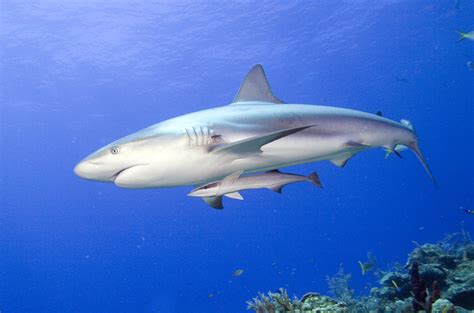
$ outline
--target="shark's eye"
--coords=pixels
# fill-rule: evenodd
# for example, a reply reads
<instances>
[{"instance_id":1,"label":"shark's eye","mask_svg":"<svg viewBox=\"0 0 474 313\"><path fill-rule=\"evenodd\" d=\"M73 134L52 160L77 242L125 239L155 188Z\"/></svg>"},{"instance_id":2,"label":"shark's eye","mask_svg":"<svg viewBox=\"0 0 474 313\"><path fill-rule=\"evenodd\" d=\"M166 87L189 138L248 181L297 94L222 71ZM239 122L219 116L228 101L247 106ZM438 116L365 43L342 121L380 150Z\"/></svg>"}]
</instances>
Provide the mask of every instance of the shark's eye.
<instances>
[{"instance_id":1,"label":"shark's eye","mask_svg":"<svg viewBox=\"0 0 474 313\"><path fill-rule=\"evenodd\" d=\"M111 148L110 151L112 154L118 154L119 152L119 147L117 146L115 146Z\"/></svg>"}]
</instances>

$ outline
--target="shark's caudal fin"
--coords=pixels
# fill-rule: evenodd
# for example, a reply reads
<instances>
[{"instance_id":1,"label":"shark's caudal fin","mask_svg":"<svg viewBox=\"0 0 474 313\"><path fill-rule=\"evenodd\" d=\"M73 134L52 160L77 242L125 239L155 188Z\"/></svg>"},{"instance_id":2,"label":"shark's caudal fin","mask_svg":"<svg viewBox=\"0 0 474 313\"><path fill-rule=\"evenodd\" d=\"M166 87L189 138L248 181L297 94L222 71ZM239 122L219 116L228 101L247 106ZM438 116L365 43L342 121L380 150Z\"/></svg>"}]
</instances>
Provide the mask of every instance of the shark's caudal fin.
<instances>
[{"instance_id":1,"label":"shark's caudal fin","mask_svg":"<svg viewBox=\"0 0 474 313\"><path fill-rule=\"evenodd\" d=\"M253 66L246 76L240 87L240 88L232 103L245 102L255 101L262 102L266 102L270 104L280 104L284 102L273 95L269 84L266 77L265 73L261 64L258 64Z\"/></svg>"},{"instance_id":2,"label":"shark's caudal fin","mask_svg":"<svg viewBox=\"0 0 474 313\"><path fill-rule=\"evenodd\" d=\"M309 181L314 185L320 188L322 188L322 185L319 177L317 173L318 172L312 172L308 177Z\"/></svg>"},{"instance_id":3,"label":"shark's caudal fin","mask_svg":"<svg viewBox=\"0 0 474 313\"><path fill-rule=\"evenodd\" d=\"M424 158L416 142L409 145L409 146L415 154L421 163L428 174L432 180L435 187L437 188L438 186L437 182L429 167Z\"/></svg>"},{"instance_id":4,"label":"shark's caudal fin","mask_svg":"<svg viewBox=\"0 0 474 313\"><path fill-rule=\"evenodd\" d=\"M408 145L407 145L415 154L432 180L434 185L436 188L438 187L437 182L429 167L424 158L418 146L417 142L413 142ZM404 119L403 118L400 122L401 124L409 129L414 133L416 133L414 125L408 120ZM392 152L397 153L395 154L399 155L399 150L397 146L393 147ZM404 145L399 145L401 150L402 146Z\"/></svg>"}]
</instances>

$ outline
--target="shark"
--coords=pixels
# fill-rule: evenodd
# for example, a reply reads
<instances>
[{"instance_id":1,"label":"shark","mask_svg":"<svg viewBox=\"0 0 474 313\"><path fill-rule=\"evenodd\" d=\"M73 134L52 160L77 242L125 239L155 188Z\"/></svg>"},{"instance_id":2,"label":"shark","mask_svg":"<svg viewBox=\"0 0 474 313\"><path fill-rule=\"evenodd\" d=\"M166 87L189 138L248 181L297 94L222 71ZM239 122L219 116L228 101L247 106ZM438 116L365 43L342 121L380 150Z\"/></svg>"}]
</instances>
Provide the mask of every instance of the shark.
<instances>
[{"instance_id":1,"label":"shark","mask_svg":"<svg viewBox=\"0 0 474 313\"><path fill-rule=\"evenodd\" d=\"M213 208L218 209L223 209L222 196L240 200L244 200L239 191L253 189L267 188L278 193L282 193L282 188L289 184L306 181L311 183L317 187L322 188L321 182L316 172L312 172L310 175L306 176L288 173L283 173L276 169L267 172L249 176L241 176L243 172L242 170L238 171L227 176L222 180L209 183L198 187L191 191L187 196L200 197Z\"/></svg>"},{"instance_id":2,"label":"shark","mask_svg":"<svg viewBox=\"0 0 474 313\"><path fill-rule=\"evenodd\" d=\"M342 168L354 155L371 148L382 148L397 155L400 149L405 147L413 151L435 184L435 179L419 148L418 138L412 123L404 119L399 122L388 119L379 114L373 114L346 108L306 104L288 104L274 95L261 64L254 65L245 77L234 99L230 104L183 115L163 121L117 140L99 149L86 157L75 166L74 171L78 176L90 180L108 182L124 188L160 188L180 186L197 186L221 179L238 171L245 173L262 172L310 162L327 160Z\"/></svg>"}]
</instances>

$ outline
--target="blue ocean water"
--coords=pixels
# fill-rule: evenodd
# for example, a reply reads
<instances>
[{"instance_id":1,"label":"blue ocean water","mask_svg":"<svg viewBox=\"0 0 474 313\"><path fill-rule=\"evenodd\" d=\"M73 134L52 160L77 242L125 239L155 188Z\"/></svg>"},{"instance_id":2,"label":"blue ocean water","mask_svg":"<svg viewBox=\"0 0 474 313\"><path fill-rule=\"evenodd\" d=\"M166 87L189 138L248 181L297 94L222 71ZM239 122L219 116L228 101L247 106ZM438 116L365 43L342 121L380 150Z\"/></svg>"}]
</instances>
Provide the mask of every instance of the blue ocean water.
<instances>
[{"instance_id":1,"label":"blue ocean water","mask_svg":"<svg viewBox=\"0 0 474 313\"><path fill-rule=\"evenodd\" d=\"M326 277L336 273L341 263L352 276L352 285L358 295L366 294L375 278L361 273L358 263L371 251L381 263L404 262L415 241L422 243L441 239L443 235L464 228L474 234L474 215L465 214L460 207L474 209L472 152L474 129L474 74L466 64L474 58L474 41L458 41L456 30L474 31L474 3L470 1L327 1L190 2L4 1L0 5L1 100L0 312L5 313L27 313L245 312L245 301L264 291L285 287L291 295L312 291L327 292ZM373 113L380 111L391 120L410 119L416 127L422 150L440 185L436 190L414 155L405 150L403 159L384 157L384 150L370 150L355 156L343 170L325 161L297 166L284 170L304 174L317 169L325 188L318 190L308 184L290 185L281 195L265 190L244 192L245 202L227 199L224 211L211 210L204 202L186 196L191 187L166 189L130 190L79 179L72 171L76 163L95 149L128 134L171 117L231 102L246 72L255 64L262 62L275 95L290 103L306 103L346 107ZM239 278L231 275L237 268L245 270Z\"/></svg>"}]
</instances>

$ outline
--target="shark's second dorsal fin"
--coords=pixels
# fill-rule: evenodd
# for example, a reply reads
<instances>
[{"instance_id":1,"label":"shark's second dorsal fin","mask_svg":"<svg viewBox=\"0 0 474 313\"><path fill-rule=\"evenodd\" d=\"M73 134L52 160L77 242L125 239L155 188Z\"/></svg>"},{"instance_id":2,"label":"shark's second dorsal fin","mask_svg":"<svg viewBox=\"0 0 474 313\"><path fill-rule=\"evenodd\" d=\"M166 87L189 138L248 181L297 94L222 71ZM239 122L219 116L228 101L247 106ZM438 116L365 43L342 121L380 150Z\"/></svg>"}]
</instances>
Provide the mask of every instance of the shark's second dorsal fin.
<instances>
[{"instance_id":1,"label":"shark's second dorsal fin","mask_svg":"<svg viewBox=\"0 0 474 313\"><path fill-rule=\"evenodd\" d=\"M261 64L258 64L253 66L246 76L240 87L240 88L232 103L249 102L254 101L271 103L276 104L280 104L284 102L274 96L272 92L269 84L266 77L265 73Z\"/></svg>"}]
</instances>

